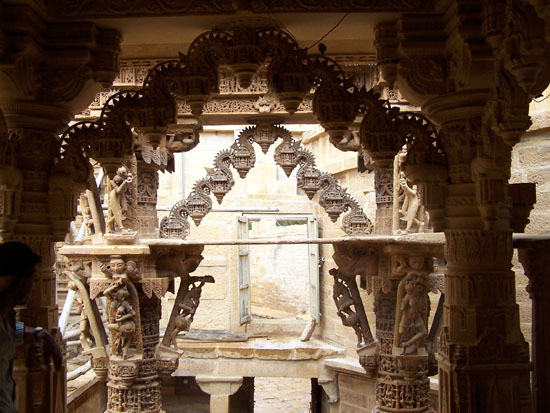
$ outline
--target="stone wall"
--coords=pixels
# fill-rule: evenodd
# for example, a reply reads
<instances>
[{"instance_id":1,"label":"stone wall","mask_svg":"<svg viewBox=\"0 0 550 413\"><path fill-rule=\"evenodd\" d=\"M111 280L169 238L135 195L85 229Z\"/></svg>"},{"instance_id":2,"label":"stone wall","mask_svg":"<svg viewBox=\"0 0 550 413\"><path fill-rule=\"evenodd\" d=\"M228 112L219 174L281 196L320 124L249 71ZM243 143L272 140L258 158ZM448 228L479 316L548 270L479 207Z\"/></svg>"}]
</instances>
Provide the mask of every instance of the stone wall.
<instances>
[{"instance_id":1,"label":"stone wall","mask_svg":"<svg viewBox=\"0 0 550 413\"><path fill-rule=\"evenodd\" d=\"M530 215L530 222L527 226L525 232L531 234L542 234L550 232L550 98L538 103L533 101L530 106L530 114L533 124L530 129L526 132L519 143L515 145L512 155L511 183L529 182L536 183L536 203ZM526 291L527 279L523 273L523 268L517 257L516 250L513 261L513 269L516 274L516 295L520 310L520 321L522 330L527 341L531 342L531 301ZM542 94L547 97L550 92L550 87Z\"/></svg>"},{"instance_id":2,"label":"stone wall","mask_svg":"<svg viewBox=\"0 0 550 413\"><path fill-rule=\"evenodd\" d=\"M289 177L274 163L273 154L277 141L265 156L256 146L256 164L243 181L234 170L235 185L224 199L220 206L213 197L213 211L206 216L198 228L191 222L191 233L187 239L216 240L237 239L237 218L242 215L261 214L295 215L302 216L312 215L316 216L324 214L315 200L311 202L304 193L298 193L296 182L295 173ZM236 246L220 246L206 246L203 253L204 259L194 275L212 274L217 282L205 286L192 328L215 329L225 329L235 331L252 331L254 322L249 326L240 326L238 308L238 251ZM205 176L205 167L212 167L217 152L230 147L239 131L221 130L210 130L201 134L201 143L190 152L176 156L176 171L172 174L160 174L160 180L158 205L162 208L170 207L182 197L182 182L185 187L185 197L189 194L195 181ZM290 266L299 248L289 248L282 245L277 252L278 256L277 261L283 275L281 284L295 282ZM163 321L160 328L165 327L175 296L169 292L163 304ZM273 326L272 331L276 334L299 334L303 326L304 322L290 329ZM343 233L337 224L330 223L340 237ZM295 133L296 139L300 139L301 131ZM169 212L158 213L160 218ZM304 285L304 291L307 291L307 281ZM285 231L289 231L294 226L289 226ZM296 312L303 312L300 308Z\"/></svg>"},{"instance_id":3,"label":"stone wall","mask_svg":"<svg viewBox=\"0 0 550 413\"><path fill-rule=\"evenodd\" d=\"M252 308L252 315L267 318L282 318L286 317L308 319L310 314L309 297L309 273L308 246L304 244L295 245L289 244L282 244L278 245L250 245L251 304ZM286 226L277 225L275 216L268 216L249 223L249 238L271 238L279 240L307 237L307 222L304 218L297 224ZM282 223L289 222L285 219Z\"/></svg>"}]
</instances>

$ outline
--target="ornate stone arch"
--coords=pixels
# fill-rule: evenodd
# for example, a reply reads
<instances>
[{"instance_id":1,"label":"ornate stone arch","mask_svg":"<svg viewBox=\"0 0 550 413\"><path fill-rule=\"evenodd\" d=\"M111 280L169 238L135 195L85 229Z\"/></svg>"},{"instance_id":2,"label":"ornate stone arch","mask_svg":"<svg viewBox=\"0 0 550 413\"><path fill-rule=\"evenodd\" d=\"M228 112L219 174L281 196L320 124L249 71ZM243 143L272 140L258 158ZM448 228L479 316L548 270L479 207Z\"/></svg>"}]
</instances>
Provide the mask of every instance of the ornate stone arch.
<instances>
[{"instance_id":1,"label":"ornate stone arch","mask_svg":"<svg viewBox=\"0 0 550 413\"><path fill-rule=\"evenodd\" d=\"M253 28L239 25L225 30L215 30L201 34L192 42L187 54L180 54L179 59L163 62L151 69L140 90L122 91L110 97L105 104L97 121L73 125L62 136L60 161L73 156L81 162L92 158L100 162L111 179L124 158L133 155L136 136L140 136L143 144L156 148L176 124L177 104L183 101L190 106L193 115L200 118L204 105L218 89L218 70L222 65L231 68L242 87L247 85L261 63L267 66L269 87L290 114L294 113L306 94L313 91L313 114L329 134L331 142L336 146L351 134L350 127L357 115L364 114L360 136L362 147L378 162L392 158L401 148L404 136L403 127L415 124L410 116L400 116L398 108L392 106L372 90L357 87L336 62L323 54L308 54L306 49L300 49L295 39L284 31L271 28ZM316 185L325 189L320 200L334 222L342 211L351 210L351 215L344 220L347 234L370 232L371 224L357 204L332 178L316 169L311 156L307 156L284 128L259 120L256 126L245 130L234 146L218 156L214 167L202 183L194 188L193 197L183 205L177 204L173 222L164 225L181 235L187 232L186 226L179 221L185 217L184 206L189 207L192 201L204 200L205 191L211 191L221 200L225 192L230 189L232 177L228 166L234 166L243 178L254 162L252 142L258 143L266 153L269 144L281 137L283 141L276 151L276 161L287 173L300 163L300 184L311 198ZM429 138L434 128L416 128L416 140L423 133ZM80 150L86 141L86 151ZM197 215L195 221L200 222L201 216ZM85 184L81 176L79 185Z\"/></svg>"}]
</instances>

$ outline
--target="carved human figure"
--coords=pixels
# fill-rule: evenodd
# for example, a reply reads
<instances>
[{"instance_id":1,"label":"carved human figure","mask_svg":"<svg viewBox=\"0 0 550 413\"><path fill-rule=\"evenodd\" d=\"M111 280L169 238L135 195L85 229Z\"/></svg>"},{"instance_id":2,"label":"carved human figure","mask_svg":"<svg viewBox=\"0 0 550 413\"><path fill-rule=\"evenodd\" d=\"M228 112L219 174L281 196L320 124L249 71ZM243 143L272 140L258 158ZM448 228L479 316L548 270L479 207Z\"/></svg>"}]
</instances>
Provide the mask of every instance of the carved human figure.
<instances>
[{"instance_id":1,"label":"carved human figure","mask_svg":"<svg viewBox=\"0 0 550 413\"><path fill-rule=\"evenodd\" d=\"M417 186L415 185L410 187L403 172L401 172L399 182L403 192L402 196L403 202L402 206L399 212L400 216L400 219L406 222L406 227L405 232L410 233L414 224L418 227L418 232L422 232L424 227L424 208L420 204Z\"/></svg>"},{"instance_id":2,"label":"carved human figure","mask_svg":"<svg viewBox=\"0 0 550 413\"><path fill-rule=\"evenodd\" d=\"M126 280L130 279L135 280L139 279L139 277L136 263L130 260L126 263L121 255L112 255L108 265L104 263L99 263L100 270L105 274L107 278L114 278Z\"/></svg>"},{"instance_id":3,"label":"carved human figure","mask_svg":"<svg viewBox=\"0 0 550 413\"><path fill-rule=\"evenodd\" d=\"M125 231L124 224L123 226L124 215L128 207L124 193L128 185L133 182L133 175L123 166L118 169L116 174L113 179L109 183L108 206L108 213L106 221L106 229L108 233L113 233L117 229L121 231Z\"/></svg>"},{"instance_id":4,"label":"carved human figure","mask_svg":"<svg viewBox=\"0 0 550 413\"><path fill-rule=\"evenodd\" d=\"M139 269L137 268L137 264L136 262L132 260L128 260L127 262L126 260L126 273L129 279L133 281L137 281L141 280L141 276L139 273Z\"/></svg>"},{"instance_id":5,"label":"carved human figure","mask_svg":"<svg viewBox=\"0 0 550 413\"><path fill-rule=\"evenodd\" d=\"M130 294L127 288L124 284L123 279L119 278L116 282L104 291L104 295L110 299L109 312L109 322L107 326L111 333L111 338L112 354L121 356L125 359L128 358L128 351L131 344L133 343L136 327L134 319L137 314L128 300Z\"/></svg>"},{"instance_id":6,"label":"carved human figure","mask_svg":"<svg viewBox=\"0 0 550 413\"><path fill-rule=\"evenodd\" d=\"M181 303L175 303L178 313L175 319L175 323L170 340L170 345L177 347L176 338L180 331L189 331L192 322L196 311L199 305L203 287L206 281L201 281L198 285L192 284Z\"/></svg>"},{"instance_id":7,"label":"carved human figure","mask_svg":"<svg viewBox=\"0 0 550 413\"><path fill-rule=\"evenodd\" d=\"M80 337L79 339L84 350L90 349L95 342L95 340L91 332L89 318L80 292L75 282L71 281L67 284L69 289L75 291L75 299L80 317Z\"/></svg>"},{"instance_id":8,"label":"carved human figure","mask_svg":"<svg viewBox=\"0 0 550 413\"><path fill-rule=\"evenodd\" d=\"M83 223L82 224L85 228L85 236L91 236L95 232L94 228L94 224L91 210L88 199L84 193L80 197L80 205Z\"/></svg>"},{"instance_id":9,"label":"carved human figure","mask_svg":"<svg viewBox=\"0 0 550 413\"><path fill-rule=\"evenodd\" d=\"M363 336L360 325L359 315L351 309L351 306L355 304L348 288L344 283L337 278L338 271L331 269L330 274L334 276L333 298L337 308L337 315L341 318L342 324L353 328L356 334L359 344L363 343Z\"/></svg>"},{"instance_id":10,"label":"carved human figure","mask_svg":"<svg viewBox=\"0 0 550 413\"><path fill-rule=\"evenodd\" d=\"M405 294L400 303L399 310L401 314L398 330L401 338L407 331L411 337L407 340L397 344L402 346L402 354L418 354L419 347L424 347L424 340L427 335L427 330L426 325L429 305L428 290L420 275L411 272L403 281L405 282L404 288ZM406 352L410 346L411 348L408 353Z\"/></svg>"}]
</instances>

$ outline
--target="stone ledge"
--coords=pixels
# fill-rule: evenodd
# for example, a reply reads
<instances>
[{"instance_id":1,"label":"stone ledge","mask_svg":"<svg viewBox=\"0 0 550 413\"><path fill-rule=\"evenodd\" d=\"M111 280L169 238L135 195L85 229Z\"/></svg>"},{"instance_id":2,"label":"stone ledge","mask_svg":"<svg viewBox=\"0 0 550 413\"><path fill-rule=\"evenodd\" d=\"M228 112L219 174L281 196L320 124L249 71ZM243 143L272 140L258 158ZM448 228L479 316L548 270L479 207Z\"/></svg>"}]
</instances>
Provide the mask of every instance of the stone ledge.
<instances>
[{"instance_id":1,"label":"stone ledge","mask_svg":"<svg viewBox=\"0 0 550 413\"><path fill-rule=\"evenodd\" d=\"M67 388L74 387L76 388L72 391L67 390L67 406L68 406L93 387L99 381L93 369L87 372L81 376L67 383Z\"/></svg>"},{"instance_id":2,"label":"stone ledge","mask_svg":"<svg viewBox=\"0 0 550 413\"><path fill-rule=\"evenodd\" d=\"M178 339L178 349L184 352L183 360L192 358L199 359L214 359L225 358L229 359L262 360L287 361L319 360L326 357L332 357L344 354L344 350L315 339L305 343L297 339L280 340L251 339L246 342L209 342L185 341L185 339Z\"/></svg>"}]
</instances>

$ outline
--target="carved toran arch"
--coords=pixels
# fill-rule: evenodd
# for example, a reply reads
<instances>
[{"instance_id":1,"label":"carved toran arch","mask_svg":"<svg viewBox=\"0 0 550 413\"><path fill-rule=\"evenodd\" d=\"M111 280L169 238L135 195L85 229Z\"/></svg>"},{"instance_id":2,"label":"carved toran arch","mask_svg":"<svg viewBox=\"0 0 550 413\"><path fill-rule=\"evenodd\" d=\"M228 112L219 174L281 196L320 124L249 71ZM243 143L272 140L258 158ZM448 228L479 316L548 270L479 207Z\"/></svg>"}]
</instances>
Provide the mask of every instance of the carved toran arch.
<instances>
[{"instance_id":1,"label":"carved toran arch","mask_svg":"<svg viewBox=\"0 0 550 413\"><path fill-rule=\"evenodd\" d=\"M293 114L307 93L313 89L313 113L329 135L331 143L336 146L351 135L349 128L357 115L363 114L360 133L361 144L375 162L394 156L405 143L411 148L407 163L416 164L419 159L423 169L426 162L446 163L435 127L421 115L402 114L374 91L355 86L353 77L346 77L338 63L323 54L307 55L307 49L300 49L295 39L283 30L239 27L226 31L216 30L200 34L190 46L187 55L180 54L179 59L163 62L151 69L140 90L122 91L115 94L106 102L98 120L75 123L62 135L60 159L54 168L65 172L71 169L90 171L89 158L99 161L111 180L125 158L133 155L136 131L155 149L171 127L176 124L177 101L185 101L194 115L199 117L205 104L218 87L218 68L223 65L232 68L241 86L247 87L260 64L267 63L268 84L288 112ZM197 181L189 198L174 205L169 217L161 223L161 235L172 237L184 237L190 228L186 217L191 216L197 225L210 210L212 203L209 194L214 192L219 202L234 183L229 167L234 166L243 178L247 172L241 163L243 153L249 151L251 166L255 157L251 143L256 142L267 152L261 140L265 138L273 142L280 137L284 141L276 149L275 160L288 174L299 164L298 184L311 199L320 188L324 189L319 201L334 222L343 211L350 210L343 220L344 231L350 235L369 234L372 230L372 224L354 199L340 187L334 177L316 169L313 155L294 141L287 130L272 123L268 127L260 121L255 127L245 129L231 148L217 155L214 167L205 178ZM89 185L90 172L79 176L77 188ZM428 155L418 156L419 151Z\"/></svg>"}]
</instances>

